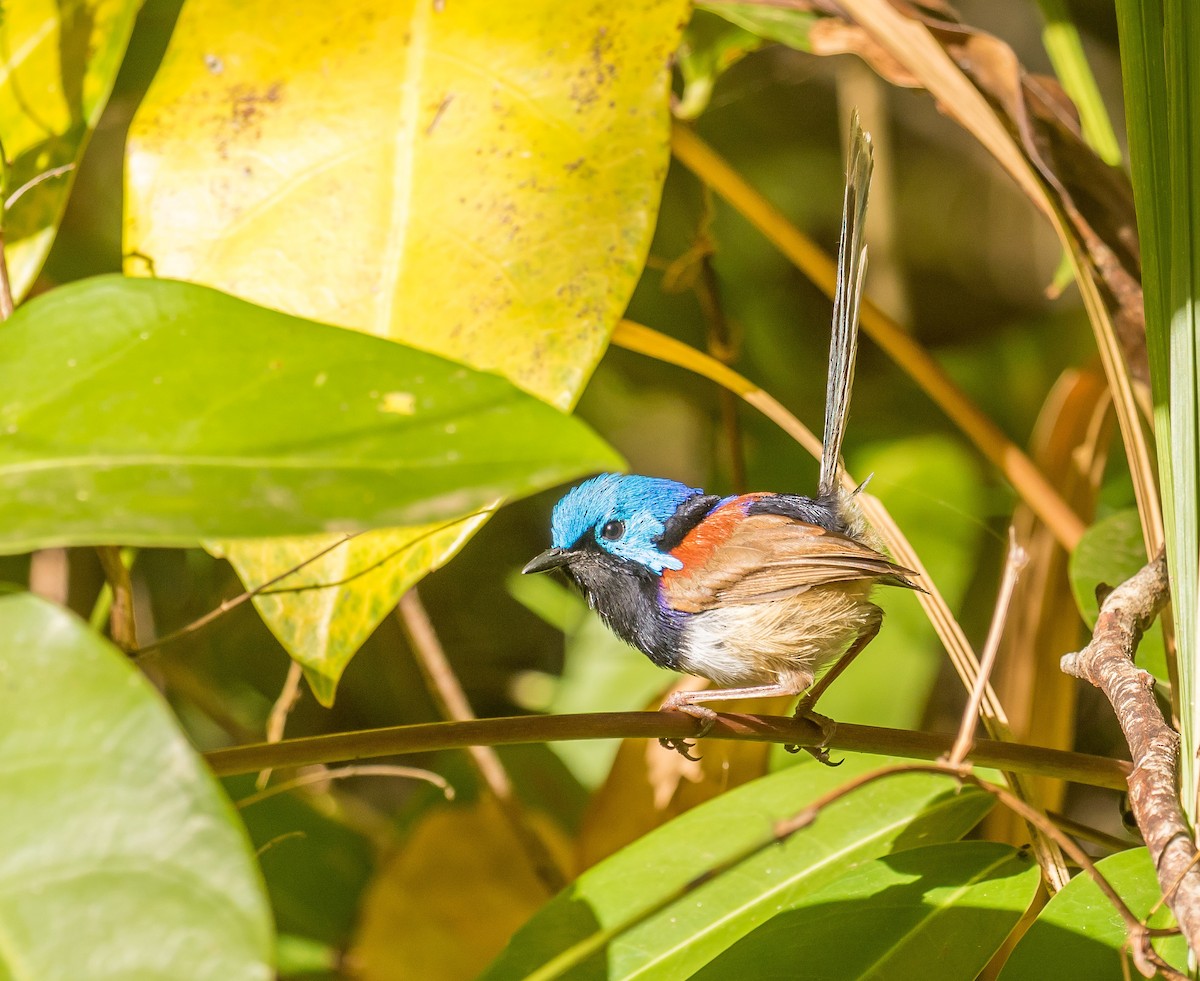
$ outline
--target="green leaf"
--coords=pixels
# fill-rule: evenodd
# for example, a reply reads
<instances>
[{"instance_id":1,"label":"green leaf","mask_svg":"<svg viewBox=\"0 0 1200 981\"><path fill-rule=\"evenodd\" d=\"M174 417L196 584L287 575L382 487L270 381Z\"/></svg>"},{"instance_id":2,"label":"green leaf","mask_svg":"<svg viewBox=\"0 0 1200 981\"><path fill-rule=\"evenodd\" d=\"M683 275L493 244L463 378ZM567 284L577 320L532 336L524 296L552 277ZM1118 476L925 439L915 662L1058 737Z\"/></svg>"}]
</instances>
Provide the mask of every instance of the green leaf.
<instances>
[{"instance_id":1,"label":"green leaf","mask_svg":"<svg viewBox=\"0 0 1200 981\"><path fill-rule=\"evenodd\" d=\"M502 496L520 495L620 461L585 426L500 379L400 345L269 311L203 287L178 282L130 280L112 275L62 287L23 306L0 330L0 497L6 502L0 552L19 552L54 544L194 545L203 538L298 534L339 531L457 516Z\"/></svg>"},{"instance_id":2,"label":"green leaf","mask_svg":"<svg viewBox=\"0 0 1200 981\"><path fill-rule=\"evenodd\" d=\"M1091 981L1120 981L1129 975L1122 971L1121 951L1127 940L1126 926L1109 899L1100 890L1088 874L1080 872L1049 902L1015 947L1000 976L1000 981L1056 981L1063 978L1087 978ZM1147 924L1155 928L1175 925L1169 909L1161 904L1161 893L1152 861L1146 848L1136 848L1110 856L1097 863L1097 869L1116 890L1136 917L1145 918L1157 908ZM1172 937L1154 942L1159 953L1179 971L1187 971L1187 946L1182 937Z\"/></svg>"},{"instance_id":3,"label":"green leaf","mask_svg":"<svg viewBox=\"0 0 1200 981\"><path fill-rule=\"evenodd\" d=\"M804 977L812 981L870 979L926 981L934 973L939 981L973 981L1003 943L1034 898L1040 882L1039 868L1029 857L1011 846L989 842L955 842L899 852L864 864L773 917L691 977L698 981L751 977L759 981L791 981L802 964ZM931 951L936 951L936 971L931 971ZM1084 977L1068 972L1058 976Z\"/></svg>"},{"instance_id":4,"label":"green leaf","mask_svg":"<svg viewBox=\"0 0 1200 981\"><path fill-rule=\"evenodd\" d=\"M714 13L764 40L778 42L798 50L807 51L811 48L809 33L814 23L820 19L819 14L783 6L776 7L755 3L725 2L721 0L699 0L696 7Z\"/></svg>"},{"instance_id":5,"label":"green leaf","mask_svg":"<svg viewBox=\"0 0 1200 981\"><path fill-rule=\"evenodd\" d=\"M228 981L271 978L272 930L267 904L248 839L227 799L186 741L160 697L121 653L64 610L26 594L0 597L0 798L0 837L7 843L0 856L0 977L43 980L169 979Z\"/></svg>"},{"instance_id":6,"label":"green leaf","mask_svg":"<svg viewBox=\"0 0 1200 981\"><path fill-rule=\"evenodd\" d=\"M1098 586L1115 587L1128 579L1145 565L1145 550L1140 522L1136 510L1130 509L1107 516L1088 528L1069 560L1069 573L1073 592L1081 614L1090 628L1094 627L1099 611L1096 591ZM1167 679L1166 654L1161 631L1156 629L1147 632L1140 642L1137 653L1137 663L1160 679Z\"/></svg>"},{"instance_id":7,"label":"green leaf","mask_svg":"<svg viewBox=\"0 0 1200 981\"><path fill-rule=\"evenodd\" d=\"M940 775L909 773L870 783L823 809L815 822L779 844L772 843L773 826L852 777L889 761L856 757L837 770L812 765L793 767L745 785L680 816L587 871L521 929L484 977L490 981L528 976L600 979L687 977L774 914L833 881L859 863L896 850L958 839L991 808L991 797ZM749 855L757 844L771 843Z\"/></svg>"},{"instance_id":8,"label":"green leaf","mask_svg":"<svg viewBox=\"0 0 1200 981\"><path fill-rule=\"evenodd\" d=\"M278 581L277 587L300 591L259 593L252 602L275 637L304 670L305 677L317 700L327 707L333 704L341 673L367 637L395 606L399 596L427 571L447 561L486 519L486 513L455 520L370 531L313 560L337 541L337 536L266 538L205 543L211 554L228 560L249 590L305 563L303 568Z\"/></svg>"},{"instance_id":9,"label":"green leaf","mask_svg":"<svg viewBox=\"0 0 1200 981\"><path fill-rule=\"evenodd\" d=\"M1118 512L1098 521L1089 528L1070 557L1069 570L1071 584L1080 613L1090 629L1094 627L1099 611L1099 602L1096 595L1097 587L1103 586L1110 589L1124 582L1145 565L1145 550L1137 510L1129 509Z\"/></svg>"},{"instance_id":10,"label":"green leaf","mask_svg":"<svg viewBox=\"0 0 1200 981\"><path fill-rule=\"evenodd\" d=\"M746 56L762 47L764 41L755 34L729 21L698 8L694 13L685 31L677 56L677 63L683 82L683 90L674 109L675 117L682 119L694 119L707 109L717 79Z\"/></svg>"},{"instance_id":11,"label":"green leaf","mask_svg":"<svg viewBox=\"0 0 1200 981\"><path fill-rule=\"evenodd\" d=\"M58 168L77 163L110 94L142 0L23 0L4 5L0 31L0 131L5 159L11 162L0 199ZM14 300L24 296L38 274L53 241L66 204L73 175L68 171L30 186L3 217L5 250Z\"/></svg>"},{"instance_id":12,"label":"green leaf","mask_svg":"<svg viewBox=\"0 0 1200 981\"><path fill-rule=\"evenodd\" d=\"M668 163L670 65L687 12L687 0L655 0L632 7L521 0L501 5L480 0L433 4L426 0L344 0L332 21L324 0L299 0L282 8L271 0L189 0L130 132L125 236L131 268L156 274L197 281L289 313L389 337L504 376L563 410L575 404L632 293L648 251ZM425 528L378 531L350 544L309 572L314 579L333 582L426 535L384 570L328 590L260 598L255 605L277 638L303 666L317 696L328 703L342 667L405 590L452 556L482 522L480 518L429 537ZM226 543L221 549L248 587L268 581L314 549L312 541L267 546Z\"/></svg>"},{"instance_id":13,"label":"green leaf","mask_svg":"<svg viewBox=\"0 0 1200 981\"><path fill-rule=\"evenodd\" d=\"M342 948L348 944L357 915L361 895L375 871L376 855L370 840L333 816L323 813L303 794L287 793L271 796L240 808L239 813L257 853L280 937L281 957L284 935ZM255 778L247 776L227 779L224 785L235 802L255 793Z\"/></svg>"},{"instance_id":14,"label":"green leaf","mask_svg":"<svg viewBox=\"0 0 1200 981\"><path fill-rule=\"evenodd\" d=\"M1073 20L1065 0L1037 0L1045 22L1042 34L1043 45L1055 69L1056 75L1079 112L1081 128L1086 141L1107 164L1119 168L1123 162L1121 147L1116 137L1095 77L1088 62L1080 33Z\"/></svg>"}]
</instances>

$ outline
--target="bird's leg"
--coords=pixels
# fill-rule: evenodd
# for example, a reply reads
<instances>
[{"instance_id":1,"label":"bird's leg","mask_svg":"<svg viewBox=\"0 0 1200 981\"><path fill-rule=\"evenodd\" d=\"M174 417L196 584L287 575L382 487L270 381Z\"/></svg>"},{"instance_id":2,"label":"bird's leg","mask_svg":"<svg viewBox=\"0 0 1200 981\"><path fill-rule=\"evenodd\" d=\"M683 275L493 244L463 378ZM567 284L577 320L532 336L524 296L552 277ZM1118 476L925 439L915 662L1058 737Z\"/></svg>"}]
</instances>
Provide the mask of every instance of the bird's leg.
<instances>
[{"instance_id":1,"label":"bird's leg","mask_svg":"<svg viewBox=\"0 0 1200 981\"><path fill-rule=\"evenodd\" d=\"M677 691L668 696L660 708L665 711L679 711L697 718L702 724L695 738L703 738L717 721L717 714L712 708L695 703L746 698L796 694L799 689L795 685L778 684L724 689L711 689L695 691ZM700 759L689 754L695 743L686 739L662 738L658 741L665 748L673 750L691 760Z\"/></svg>"},{"instance_id":2,"label":"bird's leg","mask_svg":"<svg viewBox=\"0 0 1200 981\"><path fill-rule=\"evenodd\" d=\"M881 628L882 620L882 611L877 607L872 607L872 612L867 622L848 649L818 681L810 687L798 704L793 716L801 718L809 715L818 700L830 686L875 637Z\"/></svg>"},{"instance_id":3,"label":"bird's leg","mask_svg":"<svg viewBox=\"0 0 1200 981\"><path fill-rule=\"evenodd\" d=\"M831 763L825 745L832 736L833 723L827 718L813 712L813 707L828 688L877 635L882 625L882 610L873 606L871 616L851 645L818 682L812 685L801 699L794 713L794 718L805 718L819 726L823 735L822 745L815 747L805 747L817 760L827 765L840 765ZM796 752L799 747L787 746L789 752Z\"/></svg>"}]
</instances>

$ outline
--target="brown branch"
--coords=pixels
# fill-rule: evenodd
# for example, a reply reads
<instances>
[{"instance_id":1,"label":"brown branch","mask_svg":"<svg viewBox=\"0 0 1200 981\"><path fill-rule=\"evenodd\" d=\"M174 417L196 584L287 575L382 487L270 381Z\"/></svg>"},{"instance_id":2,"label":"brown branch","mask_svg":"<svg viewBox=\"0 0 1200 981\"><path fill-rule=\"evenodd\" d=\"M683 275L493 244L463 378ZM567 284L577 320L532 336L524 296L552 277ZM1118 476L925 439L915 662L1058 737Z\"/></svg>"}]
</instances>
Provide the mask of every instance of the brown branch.
<instances>
[{"instance_id":1,"label":"brown branch","mask_svg":"<svg viewBox=\"0 0 1200 981\"><path fill-rule=\"evenodd\" d=\"M1028 562L1028 553L1017 543L1015 529L1009 526L1009 547L1001 583L978 674L961 718L959 731L947 761L951 767L961 767L969 754L974 741L974 733L977 722L981 715L982 703L997 655L1014 593L1021 571Z\"/></svg>"},{"instance_id":2,"label":"brown branch","mask_svg":"<svg viewBox=\"0 0 1200 981\"><path fill-rule=\"evenodd\" d=\"M1128 781L1131 809L1155 864L1163 894L1193 952L1200 949L1200 858L1187 827L1176 787L1179 735L1166 724L1153 693L1153 677L1134 666L1133 655L1143 634L1169 599L1169 586L1165 556L1161 555L1108 595L1102 605L1091 642L1080 652L1062 657L1062 671L1099 687L1112 704L1132 754L1133 770Z\"/></svg>"},{"instance_id":3,"label":"brown branch","mask_svg":"<svg viewBox=\"0 0 1200 981\"><path fill-rule=\"evenodd\" d=\"M120 549L115 546L98 546L96 551L113 597L109 620L112 640L124 651L129 652L138 648L131 573L129 568L122 559Z\"/></svg>"},{"instance_id":4,"label":"brown branch","mask_svg":"<svg viewBox=\"0 0 1200 981\"><path fill-rule=\"evenodd\" d=\"M696 736L697 721L678 712L620 712L483 719L465 722L441 722L340 733L231 747L204 754L211 768L219 777L258 771L266 767L299 766L459 748L474 745L506 745L605 738L687 738ZM722 713L705 738L764 741L802 745L826 745L830 748L933 761L949 753L954 736L842 723L825 730L807 719ZM1130 772L1130 764L1108 758L1006 742L979 739L972 750L971 759L977 765L1074 781L1094 786L1125 790Z\"/></svg>"}]
</instances>

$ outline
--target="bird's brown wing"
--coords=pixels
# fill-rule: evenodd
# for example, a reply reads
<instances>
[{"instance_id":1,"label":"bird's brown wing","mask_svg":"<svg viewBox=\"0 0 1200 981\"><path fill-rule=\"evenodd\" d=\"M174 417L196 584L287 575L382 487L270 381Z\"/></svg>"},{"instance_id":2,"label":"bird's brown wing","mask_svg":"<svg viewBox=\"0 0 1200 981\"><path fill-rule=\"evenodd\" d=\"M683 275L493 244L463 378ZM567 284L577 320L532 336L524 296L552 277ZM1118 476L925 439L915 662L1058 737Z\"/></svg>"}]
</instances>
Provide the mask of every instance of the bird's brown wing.
<instances>
[{"instance_id":1,"label":"bird's brown wing","mask_svg":"<svg viewBox=\"0 0 1200 981\"><path fill-rule=\"evenodd\" d=\"M686 612L699 612L728 605L766 602L791 596L812 588L836 583L869 580L916 589L921 588L909 578L914 572L896 564L877 551L844 535L780 515L758 514L739 520L725 540L704 549L702 561L686 564L683 570L667 570L663 576L664 595L674 608Z\"/></svg>"}]
</instances>

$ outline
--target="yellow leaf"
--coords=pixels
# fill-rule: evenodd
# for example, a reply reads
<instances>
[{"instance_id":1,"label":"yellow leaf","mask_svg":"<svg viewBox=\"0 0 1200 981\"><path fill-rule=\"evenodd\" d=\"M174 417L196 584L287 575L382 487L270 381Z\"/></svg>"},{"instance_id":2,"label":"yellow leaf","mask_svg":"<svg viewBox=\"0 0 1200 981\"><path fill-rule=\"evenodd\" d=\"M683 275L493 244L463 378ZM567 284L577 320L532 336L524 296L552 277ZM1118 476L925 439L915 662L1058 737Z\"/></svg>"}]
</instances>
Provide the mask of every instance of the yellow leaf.
<instances>
[{"instance_id":1,"label":"yellow leaf","mask_svg":"<svg viewBox=\"0 0 1200 981\"><path fill-rule=\"evenodd\" d=\"M670 62L688 6L681 0L652 0L635 8L526 0L514 3L354 0L338 5L302 0L283 9L267 0L188 0L161 68L129 132L126 234L131 270L201 282L277 309L402 341L499 373L565 411L575 403L632 291L649 245L668 159ZM466 531L405 559L393 569L346 583L318 601L316 592L283 595L258 602L263 618L329 699L346 660L403 591L462 544ZM231 544L224 549L248 586L266 581L306 556L277 542L268 548ZM412 531L351 542L336 561L358 569ZM405 413L404 392L385 394L380 411Z\"/></svg>"},{"instance_id":2,"label":"yellow leaf","mask_svg":"<svg viewBox=\"0 0 1200 981\"><path fill-rule=\"evenodd\" d=\"M65 4L58 0L24 0L3 5L0 21L0 129L6 168L4 198L27 187L4 218L5 251L14 299L24 296L41 269L66 203L72 175L68 169L81 156L88 137L106 104L126 47L141 0L81 0Z\"/></svg>"},{"instance_id":3,"label":"yellow leaf","mask_svg":"<svg viewBox=\"0 0 1200 981\"><path fill-rule=\"evenodd\" d=\"M332 705L341 671L408 587L454 552L486 518L480 515L451 525L387 529L361 534L313 561L307 560L336 542L339 536L318 536L288 539L273 538L209 544L212 554L227 558L248 588L259 585L278 573L308 563L253 599L260 616L285 648L302 667L311 690L322 705Z\"/></svg>"},{"instance_id":4,"label":"yellow leaf","mask_svg":"<svg viewBox=\"0 0 1200 981\"><path fill-rule=\"evenodd\" d=\"M477 976L499 953L511 935L550 897L546 889L530 870L529 863L494 802L481 800L472 805L437 808L427 814L401 850L383 869L364 898L361 920L347 960L356 978L366 981L467 981ZM544 819L534 824L562 859L568 849L561 831Z\"/></svg>"}]
</instances>

